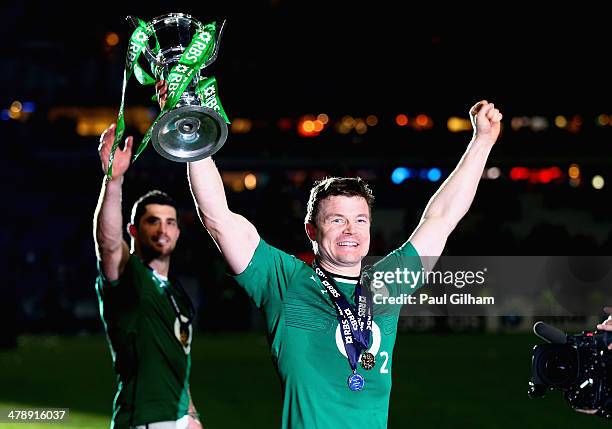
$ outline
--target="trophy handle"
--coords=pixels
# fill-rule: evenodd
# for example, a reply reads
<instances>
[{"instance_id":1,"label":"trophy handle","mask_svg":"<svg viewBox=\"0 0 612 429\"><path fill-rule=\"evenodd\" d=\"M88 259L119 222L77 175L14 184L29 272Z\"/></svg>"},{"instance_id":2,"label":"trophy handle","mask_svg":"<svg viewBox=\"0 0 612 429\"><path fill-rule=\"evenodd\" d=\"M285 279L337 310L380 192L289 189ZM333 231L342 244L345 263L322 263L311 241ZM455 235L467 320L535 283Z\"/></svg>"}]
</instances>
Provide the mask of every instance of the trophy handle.
<instances>
[{"instance_id":1,"label":"trophy handle","mask_svg":"<svg viewBox=\"0 0 612 429\"><path fill-rule=\"evenodd\" d=\"M203 69L207 67L215 61L218 55L220 45L221 41L222 35L224 31L227 20L225 19L224 19L219 28L218 32L216 36L215 47L213 53L203 66Z\"/></svg>"},{"instance_id":2,"label":"trophy handle","mask_svg":"<svg viewBox=\"0 0 612 429\"><path fill-rule=\"evenodd\" d=\"M155 64L155 66L163 68L163 64L159 61L154 53L150 49L147 43L143 52L147 61L152 64ZM131 25L134 31L139 25L139 20L135 17L130 15L125 18Z\"/></svg>"},{"instance_id":3,"label":"trophy handle","mask_svg":"<svg viewBox=\"0 0 612 429\"><path fill-rule=\"evenodd\" d=\"M227 20L225 18L220 26L216 36L215 47L213 53L202 67L202 68L206 68L215 61L218 55L220 44L221 38L224 31ZM147 60L151 63L160 68L164 68L164 64L158 60L156 55L152 51L147 44L143 52ZM126 19L132 26L134 30L139 26L139 22L137 18L131 15L126 17Z\"/></svg>"}]
</instances>

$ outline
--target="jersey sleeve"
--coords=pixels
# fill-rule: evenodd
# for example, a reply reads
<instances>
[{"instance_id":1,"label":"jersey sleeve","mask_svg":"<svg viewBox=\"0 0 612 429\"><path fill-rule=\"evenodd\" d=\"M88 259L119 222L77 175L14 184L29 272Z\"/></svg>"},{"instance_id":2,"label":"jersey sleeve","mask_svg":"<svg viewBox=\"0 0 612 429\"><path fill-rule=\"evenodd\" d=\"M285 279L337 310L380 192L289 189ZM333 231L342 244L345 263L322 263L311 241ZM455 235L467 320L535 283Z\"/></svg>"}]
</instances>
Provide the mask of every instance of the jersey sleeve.
<instances>
[{"instance_id":1,"label":"jersey sleeve","mask_svg":"<svg viewBox=\"0 0 612 429\"><path fill-rule=\"evenodd\" d=\"M286 293L287 287L297 268L299 263L295 256L286 253L270 245L261 238L251 260L245 270L240 274L233 276L240 286L244 288L247 293L259 308L271 306L281 303Z\"/></svg>"},{"instance_id":2,"label":"jersey sleeve","mask_svg":"<svg viewBox=\"0 0 612 429\"><path fill-rule=\"evenodd\" d=\"M116 295L123 289L130 288L138 288L141 284L135 279L138 275L137 264L143 265L134 254L130 254L125 266L123 272L118 279L111 281L107 279L103 272L101 265L101 261L97 259L97 276L95 282L95 287L100 298L102 298L109 294Z\"/></svg>"},{"instance_id":3,"label":"jersey sleeve","mask_svg":"<svg viewBox=\"0 0 612 429\"><path fill-rule=\"evenodd\" d=\"M95 286L96 290L100 296L101 299L105 294L109 288L115 287L119 285L121 277L113 281L108 280L104 274L101 265L101 260L98 259L96 264L97 266L97 276L95 282Z\"/></svg>"},{"instance_id":4,"label":"jersey sleeve","mask_svg":"<svg viewBox=\"0 0 612 429\"><path fill-rule=\"evenodd\" d=\"M380 294L381 296L398 297L404 295L410 295L423 285L423 266L418 252L410 242L406 241L403 245L391 252L372 266L369 270L370 288L373 294ZM399 309L399 306L392 304L383 305L378 309L384 313L387 312L392 308Z\"/></svg>"}]
</instances>

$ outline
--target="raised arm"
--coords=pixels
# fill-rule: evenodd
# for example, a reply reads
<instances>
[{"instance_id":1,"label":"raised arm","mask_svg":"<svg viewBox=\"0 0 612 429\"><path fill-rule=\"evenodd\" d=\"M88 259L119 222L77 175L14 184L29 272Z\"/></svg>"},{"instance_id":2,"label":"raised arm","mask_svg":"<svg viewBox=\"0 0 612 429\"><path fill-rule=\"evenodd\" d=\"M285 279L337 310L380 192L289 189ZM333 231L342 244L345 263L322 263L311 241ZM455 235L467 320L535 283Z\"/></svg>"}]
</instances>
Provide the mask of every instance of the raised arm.
<instances>
[{"instance_id":1,"label":"raised arm","mask_svg":"<svg viewBox=\"0 0 612 429\"><path fill-rule=\"evenodd\" d=\"M492 104L482 100L470 109L470 116L474 130L473 137L457 166L429 201L419 224L413 233L409 240L423 258L426 268L432 268L437 257L441 255L447 239L458 223L467 212L473 200L489 154L499 135L502 115Z\"/></svg>"},{"instance_id":2,"label":"raised arm","mask_svg":"<svg viewBox=\"0 0 612 429\"><path fill-rule=\"evenodd\" d=\"M222 180L214 161L210 158L188 164L188 175L191 191L202 222L220 250L234 274L238 274L245 270L251 260L260 238L256 228L245 218L229 210Z\"/></svg>"},{"instance_id":3,"label":"raised arm","mask_svg":"<svg viewBox=\"0 0 612 429\"><path fill-rule=\"evenodd\" d=\"M96 248L96 254L101 263L101 268L106 279L113 281L118 279L122 272L129 256L129 248L123 237L122 227L123 229L121 206L123 176L129 166L133 141L132 137L127 137L123 151L118 149L115 153L113 164L113 175L111 180L107 180L106 175L108 168L110 152L114 140L116 127L113 123L101 136L100 141L99 151L104 177L93 221L94 237Z\"/></svg>"}]
</instances>

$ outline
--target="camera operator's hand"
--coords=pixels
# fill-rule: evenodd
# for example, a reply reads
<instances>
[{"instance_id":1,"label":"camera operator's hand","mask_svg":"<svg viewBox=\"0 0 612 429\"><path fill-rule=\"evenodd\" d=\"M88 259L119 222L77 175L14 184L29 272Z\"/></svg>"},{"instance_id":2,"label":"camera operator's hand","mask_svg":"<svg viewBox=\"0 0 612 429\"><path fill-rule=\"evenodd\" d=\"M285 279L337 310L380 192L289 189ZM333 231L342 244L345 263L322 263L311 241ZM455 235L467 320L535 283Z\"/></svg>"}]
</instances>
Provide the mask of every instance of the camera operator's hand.
<instances>
[{"instance_id":1,"label":"camera operator's hand","mask_svg":"<svg viewBox=\"0 0 612 429\"><path fill-rule=\"evenodd\" d=\"M597 325L597 329L601 331L612 331L612 307L604 307L603 311L610 316L602 323ZM612 342L608 347L609 350L612 350Z\"/></svg>"},{"instance_id":2,"label":"camera operator's hand","mask_svg":"<svg viewBox=\"0 0 612 429\"><path fill-rule=\"evenodd\" d=\"M604 307L603 311L608 314L608 318L602 323L597 325L596 329L600 331L612 331L612 307ZM575 408L575 411L591 415L597 414L599 410L593 409L579 409ZM612 350L612 342L608 347L609 350Z\"/></svg>"}]
</instances>

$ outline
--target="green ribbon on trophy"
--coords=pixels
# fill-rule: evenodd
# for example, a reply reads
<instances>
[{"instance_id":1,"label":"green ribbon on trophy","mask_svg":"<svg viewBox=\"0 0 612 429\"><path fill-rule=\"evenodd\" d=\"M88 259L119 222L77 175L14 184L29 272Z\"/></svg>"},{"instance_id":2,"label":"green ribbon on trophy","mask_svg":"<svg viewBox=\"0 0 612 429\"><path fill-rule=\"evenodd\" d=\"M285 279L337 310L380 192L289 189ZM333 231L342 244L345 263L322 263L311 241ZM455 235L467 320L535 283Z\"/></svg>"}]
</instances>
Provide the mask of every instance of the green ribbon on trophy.
<instances>
[{"instance_id":1,"label":"green ribbon on trophy","mask_svg":"<svg viewBox=\"0 0 612 429\"><path fill-rule=\"evenodd\" d=\"M215 77L199 76L200 69L216 54L215 49L217 43L215 39L216 23L212 22L203 26L187 15L177 14L170 14L147 23L137 18L131 20L137 25L130 38L124 73L121 104L119 110L115 138L111 151L107 176L109 180L112 176L112 164L115 152L123 137L125 126L124 116L125 94L127 83L133 73L142 85L153 85L158 80L164 79L168 86L167 99L160 113L146 132L133 157L134 162L147 146L152 137L155 148L162 156L175 161L186 162L204 158L213 154L222 146L227 136L227 126L230 122L221 104ZM189 44L182 53L178 61L167 61L163 67L153 67L154 78L137 63L140 55L148 49L147 45L151 36L155 36L155 46L150 52L158 58L161 49L155 31L154 23L167 23L169 19L176 19L178 29L179 19L195 26L196 30ZM198 81L194 88L193 100L184 102L182 107L175 108L186 90L197 75ZM167 77L162 76L166 67Z\"/></svg>"}]
</instances>

